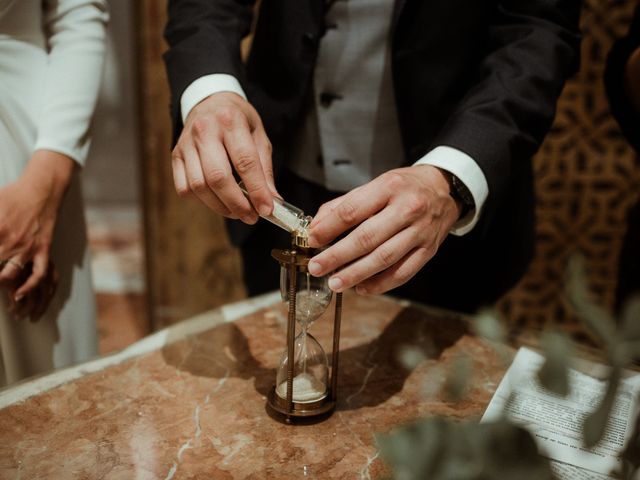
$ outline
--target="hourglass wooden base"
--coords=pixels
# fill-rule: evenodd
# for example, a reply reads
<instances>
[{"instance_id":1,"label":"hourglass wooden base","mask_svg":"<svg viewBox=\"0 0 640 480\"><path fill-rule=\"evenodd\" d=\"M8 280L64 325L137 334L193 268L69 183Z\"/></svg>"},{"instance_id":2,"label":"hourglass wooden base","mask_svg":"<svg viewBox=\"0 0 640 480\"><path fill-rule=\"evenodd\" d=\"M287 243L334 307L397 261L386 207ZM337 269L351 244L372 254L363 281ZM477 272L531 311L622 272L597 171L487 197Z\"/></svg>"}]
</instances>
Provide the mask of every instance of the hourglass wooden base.
<instances>
[{"instance_id":1,"label":"hourglass wooden base","mask_svg":"<svg viewBox=\"0 0 640 480\"><path fill-rule=\"evenodd\" d=\"M270 390L267 398L268 406L274 411L287 417L310 417L322 415L330 412L335 409L336 403L332 398L331 392L329 390L326 396L319 400L308 402L300 402L292 401L292 409L289 409L286 399L281 398L276 392L275 387Z\"/></svg>"}]
</instances>

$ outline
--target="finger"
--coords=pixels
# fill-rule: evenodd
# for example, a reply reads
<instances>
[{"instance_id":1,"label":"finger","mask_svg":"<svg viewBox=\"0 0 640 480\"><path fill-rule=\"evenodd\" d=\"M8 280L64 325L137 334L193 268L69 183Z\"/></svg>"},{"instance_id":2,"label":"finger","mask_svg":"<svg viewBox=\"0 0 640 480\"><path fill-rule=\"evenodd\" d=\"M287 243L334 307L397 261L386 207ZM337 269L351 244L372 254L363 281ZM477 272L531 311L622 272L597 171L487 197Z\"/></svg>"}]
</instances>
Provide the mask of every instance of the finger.
<instances>
[{"instance_id":1,"label":"finger","mask_svg":"<svg viewBox=\"0 0 640 480\"><path fill-rule=\"evenodd\" d=\"M32 295L37 293L37 300L34 304L32 309L29 315L31 322L36 322L43 316L50 304L51 300L53 296L53 291L52 287L49 283L45 281L38 288Z\"/></svg>"},{"instance_id":2,"label":"finger","mask_svg":"<svg viewBox=\"0 0 640 480\"><path fill-rule=\"evenodd\" d=\"M270 188L267 183L256 145L246 122L235 124L234 128L224 130L223 134L225 147L235 169L244 183L252 204L259 213L264 216L271 214L273 207L273 200ZM243 195L238 187L237 194Z\"/></svg>"},{"instance_id":3,"label":"finger","mask_svg":"<svg viewBox=\"0 0 640 480\"><path fill-rule=\"evenodd\" d=\"M51 279L50 286L50 290L51 295L55 294L56 291L59 284L59 273L55 267L52 262L50 262L49 269L49 275Z\"/></svg>"},{"instance_id":4,"label":"finger","mask_svg":"<svg viewBox=\"0 0 640 480\"><path fill-rule=\"evenodd\" d=\"M205 179L197 150L194 148L183 148L182 151L187 182L189 186L189 190L203 203L209 208L219 214L225 216L232 216L231 212L210 188Z\"/></svg>"},{"instance_id":5,"label":"finger","mask_svg":"<svg viewBox=\"0 0 640 480\"><path fill-rule=\"evenodd\" d=\"M387 292L404 284L416 275L433 256L436 253L424 247L419 247L410 252L403 258L390 268L379 274L363 282L356 287L356 292L362 295L368 295L381 294Z\"/></svg>"},{"instance_id":6,"label":"finger","mask_svg":"<svg viewBox=\"0 0 640 480\"><path fill-rule=\"evenodd\" d=\"M396 209L391 205L362 223L344 238L311 259L308 266L309 272L315 276L320 276L339 269L349 263L372 252L408 226L410 222L406 217L397 214ZM405 252L418 244L414 244L406 246ZM417 243L417 235L413 241Z\"/></svg>"},{"instance_id":7,"label":"finger","mask_svg":"<svg viewBox=\"0 0 640 480\"><path fill-rule=\"evenodd\" d=\"M257 148L260 161L265 178L272 195L282 198L280 194L278 193L275 185L272 160L272 146L262 126L257 127L252 134Z\"/></svg>"},{"instance_id":8,"label":"finger","mask_svg":"<svg viewBox=\"0 0 640 480\"><path fill-rule=\"evenodd\" d=\"M347 194L343 194L325 203L321 206L316 214L313 219L312 223L310 224L310 228L323 221L323 219L325 216L334 214L335 207L341 203L341 202ZM367 185L362 185L351 190L349 193L357 192Z\"/></svg>"},{"instance_id":9,"label":"finger","mask_svg":"<svg viewBox=\"0 0 640 480\"><path fill-rule=\"evenodd\" d=\"M12 312L14 316L18 319L22 319L29 315L32 310L34 306L35 299L33 294L23 298L19 302L13 301L13 305Z\"/></svg>"},{"instance_id":10,"label":"finger","mask_svg":"<svg viewBox=\"0 0 640 480\"><path fill-rule=\"evenodd\" d=\"M210 191L229 213L227 216L233 218L240 218L246 223L252 224L256 222L258 217L255 211L250 203L242 193L237 184L232 172L229 159L226 151L219 139L205 143L200 142L196 145L200 161L201 168L204 175L205 181Z\"/></svg>"},{"instance_id":11,"label":"finger","mask_svg":"<svg viewBox=\"0 0 640 480\"><path fill-rule=\"evenodd\" d=\"M362 187L351 191L343 196L340 202L332 206L330 214L326 214L310 228L309 245L326 245L344 232L380 211L387 203L389 199L388 192L380 187L375 179Z\"/></svg>"},{"instance_id":12,"label":"finger","mask_svg":"<svg viewBox=\"0 0 640 480\"><path fill-rule=\"evenodd\" d=\"M187 180L187 176L185 168L184 161L180 153L175 149L172 155L172 169L174 184L176 191L179 196L184 197L189 196L191 193Z\"/></svg>"},{"instance_id":13,"label":"finger","mask_svg":"<svg viewBox=\"0 0 640 480\"><path fill-rule=\"evenodd\" d=\"M49 261L47 267L45 277L29 296L35 297L34 304L29 314L30 320L32 322L36 322L42 317L49 306L57 288L59 278L58 273L51 261Z\"/></svg>"},{"instance_id":14,"label":"finger","mask_svg":"<svg viewBox=\"0 0 640 480\"><path fill-rule=\"evenodd\" d=\"M330 288L336 292L340 292L357 285L367 280L380 272L390 269L406 255L410 252L415 249L418 243L418 235L414 226L403 230L379 246L370 253L360 258L331 276L329 283Z\"/></svg>"},{"instance_id":15,"label":"finger","mask_svg":"<svg viewBox=\"0 0 640 480\"><path fill-rule=\"evenodd\" d=\"M18 256L14 256L7 260L4 266L0 272L0 283L5 284L3 283L11 282L17 279L21 274L26 262L27 261Z\"/></svg>"},{"instance_id":16,"label":"finger","mask_svg":"<svg viewBox=\"0 0 640 480\"><path fill-rule=\"evenodd\" d=\"M23 284L19 286L14 295L16 301L20 301L21 298L25 296L37 287L44 278L47 272L47 268L49 263L49 258L48 253L43 252L36 255L33 259L31 272L29 276Z\"/></svg>"},{"instance_id":17,"label":"finger","mask_svg":"<svg viewBox=\"0 0 640 480\"><path fill-rule=\"evenodd\" d=\"M344 195L335 198L325 203L319 208L310 225L309 226L310 229L314 228L316 224L321 223L323 218L332 213L335 208L343 199Z\"/></svg>"}]
</instances>

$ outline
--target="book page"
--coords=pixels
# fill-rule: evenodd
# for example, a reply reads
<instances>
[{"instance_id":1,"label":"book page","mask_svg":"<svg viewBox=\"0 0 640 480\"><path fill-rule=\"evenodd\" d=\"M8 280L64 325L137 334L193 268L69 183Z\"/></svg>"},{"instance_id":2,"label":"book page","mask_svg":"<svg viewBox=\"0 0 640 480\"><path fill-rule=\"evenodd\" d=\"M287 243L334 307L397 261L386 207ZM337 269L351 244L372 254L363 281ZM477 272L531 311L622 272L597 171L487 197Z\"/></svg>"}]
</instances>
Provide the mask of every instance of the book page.
<instances>
[{"instance_id":1,"label":"book page","mask_svg":"<svg viewBox=\"0 0 640 480\"><path fill-rule=\"evenodd\" d=\"M608 475L606 475L587 470L574 466L555 461L551 461L551 470L556 478L563 480L615 480L618 478Z\"/></svg>"},{"instance_id":2,"label":"book page","mask_svg":"<svg viewBox=\"0 0 640 480\"><path fill-rule=\"evenodd\" d=\"M603 439L595 447L588 449L582 444L582 427L584 419L596 408L606 389L606 382L597 379L575 370L569 370L570 393L566 398L553 394L540 385L536 374L545 361L543 356L529 349L521 348L505 375L485 412L482 421L496 420L504 414L511 420L525 428L532 434L542 454L563 464L554 465L555 469L565 472L558 477L568 479L605 478L614 471L619 471L622 465L619 455L633 430L633 421L637 413L637 399L640 388L640 375L632 375L621 382ZM567 466L579 467L605 476L593 476Z\"/></svg>"}]
</instances>

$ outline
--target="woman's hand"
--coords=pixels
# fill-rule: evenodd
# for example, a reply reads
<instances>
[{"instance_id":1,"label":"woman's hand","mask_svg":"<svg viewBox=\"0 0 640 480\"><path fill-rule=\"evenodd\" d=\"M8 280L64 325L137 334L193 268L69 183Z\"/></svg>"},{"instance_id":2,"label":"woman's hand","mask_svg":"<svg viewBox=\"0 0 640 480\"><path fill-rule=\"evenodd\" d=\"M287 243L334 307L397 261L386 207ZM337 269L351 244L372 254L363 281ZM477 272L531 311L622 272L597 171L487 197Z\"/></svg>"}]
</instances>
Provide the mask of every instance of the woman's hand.
<instances>
[{"instance_id":1,"label":"woman's hand","mask_svg":"<svg viewBox=\"0 0 640 480\"><path fill-rule=\"evenodd\" d=\"M74 171L75 163L72 159L62 154L45 150L39 150L34 153L21 177L17 181L0 188L0 273L0 285L13 291L13 300L19 303L48 275L50 249L59 208ZM31 267L28 276L21 275L27 267Z\"/></svg>"},{"instance_id":2,"label":"woman's hand","mask_svg":"<svg viewBox=\"0 0 640 480\"><path fill-rule=\"evenodd\" d=\"M7 285L4 292L7 296L7 303L9 312L19 319L29 317L32 322L36 321L43 315L54 295L58 285L59 277L58 272L50 261L44 277L36 286L27 293L18 301L15 300L15 292L17 287L24 283L31 274L33 263L27 264L18 277L13 281Z\"/></svg>"}]
</instances>

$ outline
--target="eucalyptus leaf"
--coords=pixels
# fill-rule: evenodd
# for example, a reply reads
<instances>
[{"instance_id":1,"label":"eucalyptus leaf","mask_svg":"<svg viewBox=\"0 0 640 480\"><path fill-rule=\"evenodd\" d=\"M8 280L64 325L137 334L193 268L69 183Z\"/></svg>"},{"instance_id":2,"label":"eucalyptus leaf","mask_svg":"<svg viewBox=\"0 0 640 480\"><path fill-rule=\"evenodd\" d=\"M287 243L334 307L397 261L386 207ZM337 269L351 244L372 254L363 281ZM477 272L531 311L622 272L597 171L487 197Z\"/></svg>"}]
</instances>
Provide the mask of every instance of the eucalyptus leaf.
<instances>
[{"instance_id":1,"label":"eucalyptus leaf","mask_svg":"<svg viewBox=\"0 0 640 480\"><path fill-rule=\"evenodd\" d=\"M640 293L636 293L626 300L622 308L621 319L621 336L627 341L636 341L640 340ZM640 357L640 350L635 352L635 358Z\"/></svg>"},{"instance_id":2,"label":"eucalyptus leaf","mask_svg":"<svg viewBox=\"0 0 640 480\"><path fill-rule=\"evenodd\" d=\"M569 300L584 323L591 331L599 342L610 351L614 350L617 343L616 324L610 312L598 305L592 298L586 280L586 272L583 255L575 254L569 258L566 274L565 290Z\"/></svg>"},{"instance_id":3,"label":"eucalyptus leaf","mask_svg":"<svg viewBox=\"0 0 640 480\"><path fill-rule=\"evenodd\" d=\"M422 383L421 394L427 399L435 399L441 392L446 381L447 373L442 365L436 365L429 371L429 375L426 375Z\"/></svg>"},{"instance_id":4,"label":"eucalyptus leaf","mask_svg":"<svg viewBox=\"0 0 640 480\"><path fill-rule=\"evenodd\" d=\"M482 309L479 313L474 316L471 327L474 334L480 337L493 342L502 343L506 343L506 330L500 317L496 310L492 309Z\"/></svg>"},{"instance_id":5,"label":"eucalyptus leaf","mask_svg":"<svg viewBox=\"0 0 640 480\"><path fill-rule=\"evenodd\" d=\"M472 372L472 361L467 355L460 355L454 359L444 385L444 393L453 401L459 401L467 390L468 382Z\"/></svg>"},{"instance_id":6,"label":"eucalyptus leaf","mask_svg":"<svg viewBox=\"0 0 640 480\"><path fill-rule=\"evenodd\" d=\"M545 360L537 375L540 382L545 388L552 392L562 396L568 395L569 391L569 383L568 376L569 366L572 350L572 345L567 336L559 332L550 332L543 332L540 342L544 352Z\"/></svg>"},{"instance_id":7,"label":"eucalyptus leaf","mask_svg":"<svg viewBox=\"0 0 640 480\"><path fill-rule=\"evenodd\" d=\"M583 425L583 439L585 446L592 447L596 445L604 435L612 408L615 401L615 397L620 383L622 369L618 366L614 366L609 376L606 392L595 411L588 415Z\"/></svg>"},{"instance_id":8,"label":"eucalyptus leaf","mask_svg":"<svg viewBox=\"0 0 640 480\"><path fill-rule=\"evenodd\" d=\"M425 353L419 348L414 345L404 345L399 348L398 354L398 360L406 369L410 371L416 368L426 357Z\"/></svg>"},{"instance_id":9,"label":"eucalyptus leaf","mask_svg":"<svg viewBox=\"0 0 640 480\"><path fill-rule=\"evenodd\" d=\"M525 430L506 421L481 424L471 423L456 423L437 418L423 420L376 437L383 457L393 470L394 478L400 480L503 480L508 479L529 480L552 480L552 476L548 460L538 454L537 448L530 434Z\"/></svg>"}]
</instances>

